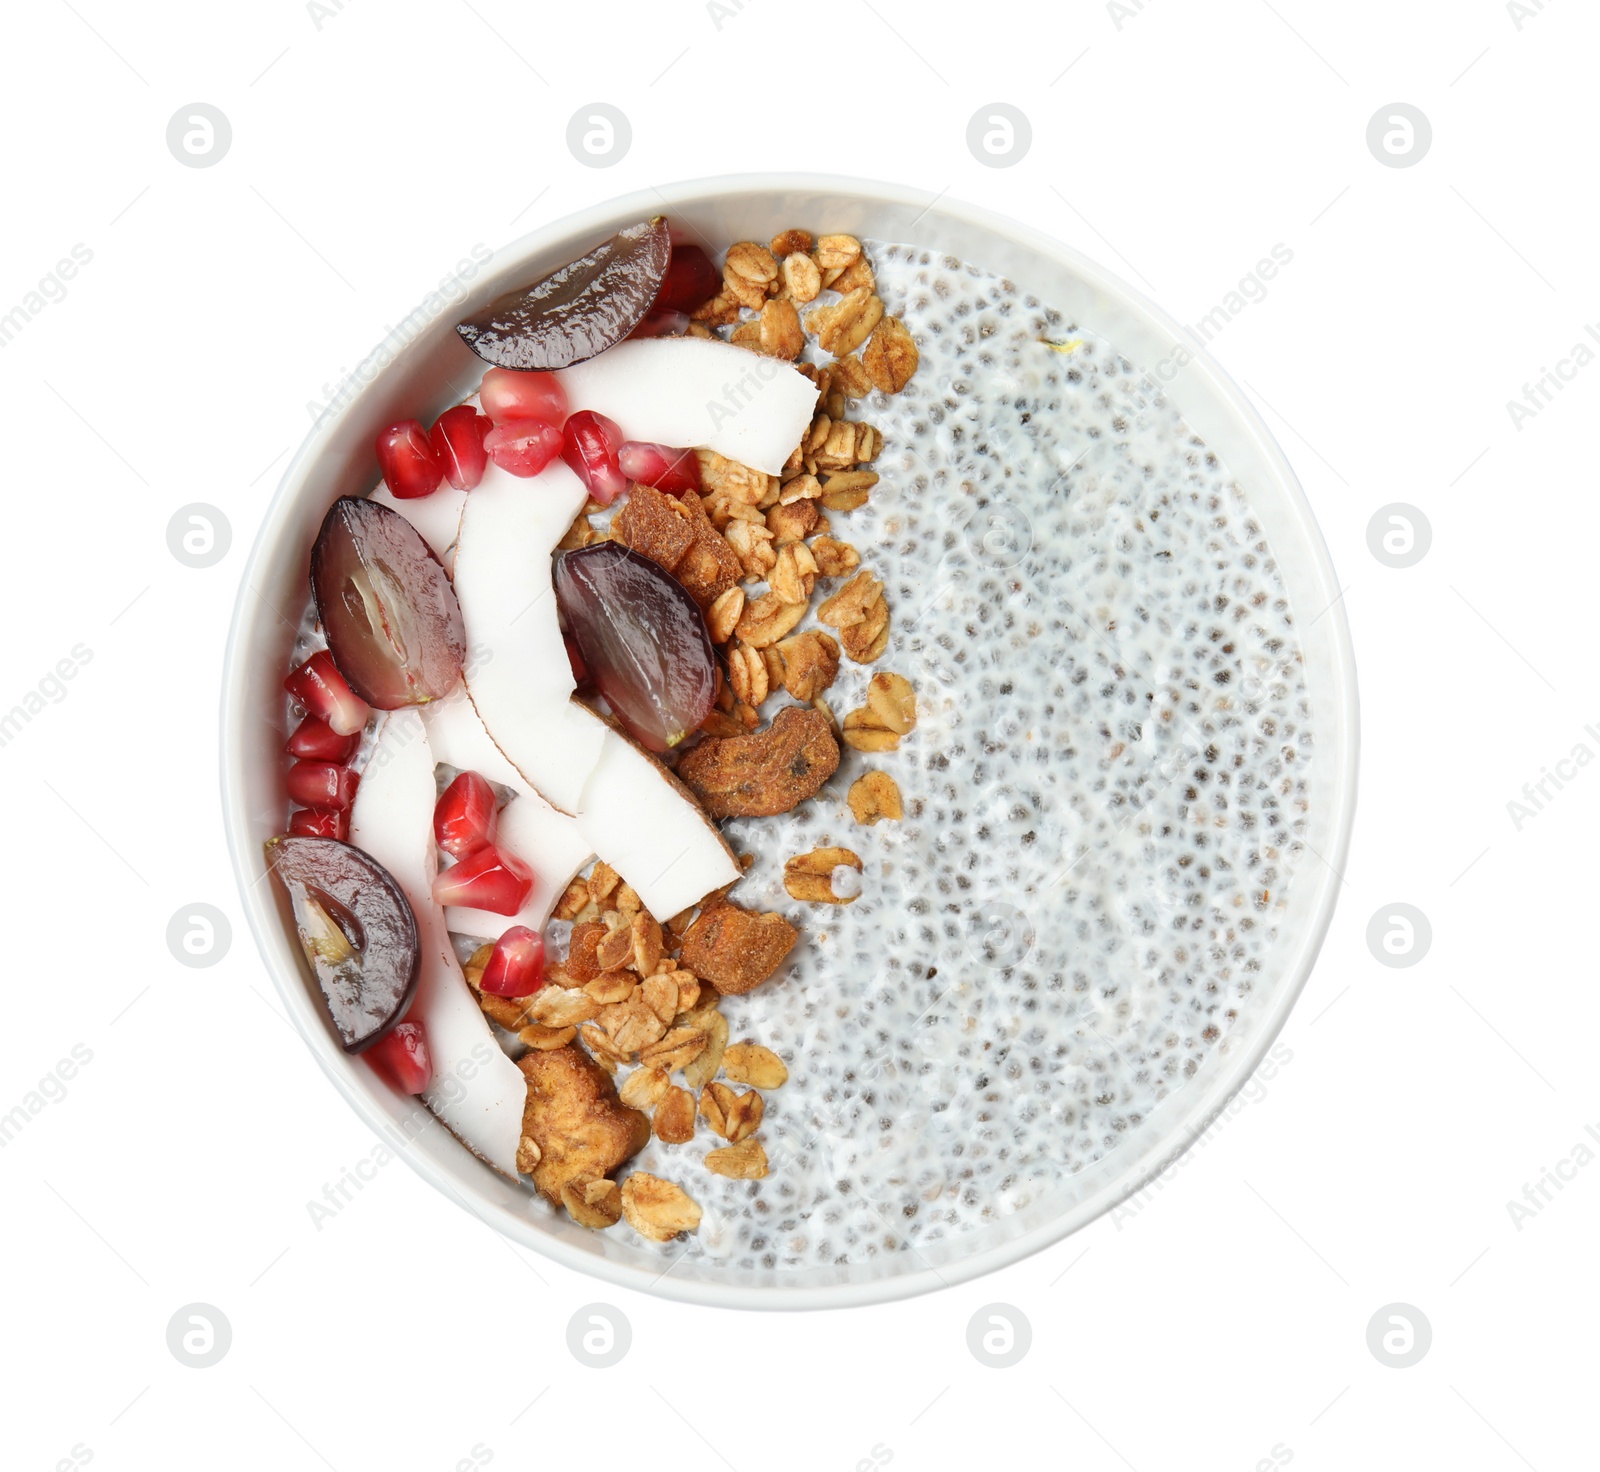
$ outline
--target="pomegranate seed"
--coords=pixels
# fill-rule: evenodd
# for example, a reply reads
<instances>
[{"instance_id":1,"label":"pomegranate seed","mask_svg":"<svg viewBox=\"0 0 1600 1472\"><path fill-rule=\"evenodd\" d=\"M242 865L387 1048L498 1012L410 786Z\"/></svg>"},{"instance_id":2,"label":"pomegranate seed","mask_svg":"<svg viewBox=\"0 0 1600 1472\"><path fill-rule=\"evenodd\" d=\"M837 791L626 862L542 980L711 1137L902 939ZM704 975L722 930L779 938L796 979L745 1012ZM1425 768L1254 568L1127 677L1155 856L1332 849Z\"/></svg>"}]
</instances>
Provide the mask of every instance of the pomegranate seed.
<instances>
[{"instance_id":1,"label":"pomegranate seed","mask_svg":"<svg viewBox=\"0 0 1600 1472\"><path fill-rule=\"evenodd\" d=\"M690 319L685 313L678 311L651 309L629 336L633 339L682 334L689 325Z\"/></svg>"},{"instance_id":2,"label":"pomegranate seed","mask_svg":"<svg viewBox=\"0 0 1600 1472\"><path fill-rule=\"evenodd\" d=\"M618 464L618 452L625 439L620 428L613 420L594 411L584 410L570 416L562 429L562 458L584 483L593 499L603 505L610 505L627 487L627 481Z\"/></svg>"},{"instance_id":3,"label":"pomegranate seed","mask_svg":"<svg viewBox=\"0 0 1600 1472\"><path fill-rule=\"evenodd\" d=\"M514 926L505 931L496 943L480 980L479 989L493 995L518 998L530 995L543 985L544 945L540 934L525 926Z\"/></svg>"},{"instance_id":4,"label":"pomegranate seed","mask_svg":"<svg viewBox=\"0 0 1600 1472\"><path fill-rule=\"evenodd\" d=\"M576 686L581 689L587 687L590 683L591 677L575 638L571 634L563 633L563 638L572 673Z\"/></svg>"},{"instance_id":5,"label":"pomegranate seed","mask_svg":"<svg viewBox=\"0 0 1600 1472\"><path fill-rule=\"evenodd\" d=\"M342 735L357 734L363 730L370 715L370 707L355 694L337 668L329 651L321 650L311 656L285 679L284 688L303 705L308 713L325 721L333 732Z\"/></svg>"},{"instance_id":6,"label":"pomegranate seed","mask_svg":"<svg viewBox=\"0 0 1600 1472\"><path fill-rule=\"evenodd\" d=\"M513 915L519 912L531 894L534 882L533 870L517 856L492 844L487 843L436 876L432 888L433 898L442 905L472 907L503 915Z\"/></svg>"},{"instance_id":7,"label":"pomegranate seed","mask_svg":"<svg viewBox=\"0 0 1600 1472\"><path fill-rule=\"evenodd\" d=\"M345 764L356 752L360 743L360 733L342 734L334 731L324 719L309 714L296 728L286 743L284 749L286 753L303 760L317 760Z\"/></svg>"},{"instance_id":8,"label":"pomegranate seed","mask_svg":"<svg viewBox=\"0 0 1600 1472\"><path fill-rule=\"evenodd\" d=\"M289 833L295 836L330 838L347 841L350 827L350 816L348 811L299 809L290 816Z\"/></svg>"},{"instance_id":9,"label":"pomegranate seed","mask_svg":"<svg viewBox=\"0 0 1600 1472\"><path fill-rule=\"evenodd\" d=\"M430 495L439 485L444 471L420 422L411 419L395 423L382 430L377 438L376 451L384 481L397 499L415 499Z\"/></svg>"},{"instance_id":10,"label":"pomegranate seed","mask_svg":"<svg viewBox=\"0 0 1600 1472\"><path fill-rule=\"evenodd\" d=\"M483 411L496 425L517 420L537 420L559 428L568 416L568 397L560 382L550 372L536 371L532 372L493 367L485 375L478 393Z\"/></svg>"},{"instance_id":11,"label":"pomegranate seed","mask_svg":"<svg viewBox=\"0 0 1600 1472\"><path fill-rule=\"evenodd\" d=\"M429 443L442 468L446 481L457 490L470 490L481 482L488 460L483 441L491 427L491 421L468 405L459 405L442 413L428 434Z\"/></svg>"},{"instance_id":12,"label":"pomegranate seed","mask_svg":"<svg viewBox=\"0 0 1600 1472\"><path fill-rule=\"evenodd\" d=\"M670 311L689 312L716 296L722 285L721 275L700 245L674 243L669 264L653 306L655 312Z\"/></svg>"},{"instance_id":13,"label":"pomegranate seed","mask_svg":"<svg viewBox=\"0 0 1600 1472\"><path fill-rule=\"evenodd\" d=\"M421 1023L408 1021L399 1023L362 1054L384 1080L399 1092L409 1095L421 1094L431 1081L433 1071L425 1032Z\"/></svg>"},{"instance_id":14,"label":"pomegranate seed","mask_svg":"<svg viewBox=\"0 0 1600 1472\"><path fill-rule=\"evenodd\" d=\"M549 423L530 419L526 420L507 420L490 430L484 441L485 450L498 466L519 477L532 477L544 470L562 447L562 431Z\"/></svg>"},{"instance_id":15,"label":"pomegranate seed","mask_svg":"<svg viewBox=\"0 0 1600 1472\"><path fill-rule=\"evenodd\" d=\"M288 793L292 801L305 807L321 810L347 811L353 801L361 776L351 768L329 762L298 761L291 767L287 781Z\"/></svg>"},{"instance_id":16,"label":"pomegranate seed","mask_svg":"<svg viewBox=\"0 0 1600 1472\"><path fill-rule=\"evenodd\" d=\"M618 454L619 464L624 476L670 494L681 494L688 491L699 492L702 486L699 462L693 450L677 449L652 443L628 441L620 446Z\"/></svg>"},{"instance_id":17,"label":"pomegranate seed","mask_svg":"<svg viewBox=\"0 0 1600 1472\"><path fill-rule=\"evenodd\" d=\"M434 814L434 832L438 847L458 860L493 841L498 801L495 792L486 779L474 772L464 771L453 780L437 802Z\"/></svg>"}]
</instances>

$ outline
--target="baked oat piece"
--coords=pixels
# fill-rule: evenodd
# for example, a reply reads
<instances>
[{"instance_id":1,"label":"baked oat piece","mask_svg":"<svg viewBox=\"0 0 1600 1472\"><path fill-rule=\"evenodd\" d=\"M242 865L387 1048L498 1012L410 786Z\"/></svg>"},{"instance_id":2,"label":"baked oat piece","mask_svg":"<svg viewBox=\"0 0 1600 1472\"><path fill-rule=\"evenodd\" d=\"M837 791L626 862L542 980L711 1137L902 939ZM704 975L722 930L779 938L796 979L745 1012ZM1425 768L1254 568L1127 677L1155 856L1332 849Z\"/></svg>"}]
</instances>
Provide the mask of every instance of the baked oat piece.
<instances>
[{"instance_id":1,"label":"baked oat piece","mask_svg":"<svg viewBox=\"0 0 1600 1472\"><path fill-rule=\"evenodd\" d=\"M651 1136L650 1117L621 1103L611 1078L581 1047L571 1044L551 1051L531 1051L517 1062L529 1086L523 1121L524 1149L530 1142L535 1151L519 1152L519 1162L537 1153L529 1171L537 1188L554 1203L560 1205L564 1185L605 1177L643 1148Z\"/></svg>"},{"instance_id":2,"label":"baked oat piece","mask_svg":"<svg viewBox=\"0 0 1600 1472\"><path fill-rule=\"evenodd\" d=\"M683 756L677 772L713 819L740 816L773 816L791 811L799 803L813 796L838 768L840 750L826 717L815 710L792 706L781 711L766 730L748 735L708 739Z\"/></svg>"},{"instance_id":3,"label":"baked oat piece","mask_svg":"<svg viewBox=\"0 0 1600 1472\"><path fill-rule=\"evenodd\" d=\"M773 913L758 915L724 899L704 909L685 935L680 960L723 995L742 995L769 978L787 956L798 938L798 930L780 915Z\"/></svg>"}]
</instances>

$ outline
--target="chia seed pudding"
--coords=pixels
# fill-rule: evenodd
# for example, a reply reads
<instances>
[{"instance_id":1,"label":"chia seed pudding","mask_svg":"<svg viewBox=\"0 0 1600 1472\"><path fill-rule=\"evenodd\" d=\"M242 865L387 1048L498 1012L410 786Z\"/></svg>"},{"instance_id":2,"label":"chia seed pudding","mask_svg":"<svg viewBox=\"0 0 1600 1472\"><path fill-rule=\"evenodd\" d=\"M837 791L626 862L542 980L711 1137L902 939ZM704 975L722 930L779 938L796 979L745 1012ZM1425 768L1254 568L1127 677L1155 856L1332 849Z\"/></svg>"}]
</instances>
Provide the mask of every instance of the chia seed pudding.
<instances>
[{"instance_id":1,"label":"chia seed pudding","mask_svg":"<svg viewBox=\"0 0 1600 1472\"><path fill-rule=\"evenodd\" d=\"M1135 366L1092 330L981 268L907 246L865 241L885 301L897 302L922 354L918 373L897 396L875 393L861 411L884 432L880 492L849 517L848 534L883 579L897 621L886 664L918 688L919 723L894 756L906 819L863 828L850 821L843 793L876 759L849 750L820 798L781 818L732 819L725 828L736 850L757 856L740 889L741 904L786 912L806 933L780 980L723 1004L735 1036L756 1036L789 1062L790 1083L768 1096L764 1127L773 1174L759 1183L699 1179L704 1218L685 1251L769 1272L854 1263L973 1232L1023 1208L1116 1148L1122 1135L1180 1089L1275 979L1270 961L1301 848L1313 739L1292 607L1244 491ZM816 921L783 890L785 857L838 843L865 860L862 897ZM859 704L872 669L847 664L828 697L839 711ZM652 1140L635 1164L666 1172L673 1151Z\"/></svg>"}]
</instances>

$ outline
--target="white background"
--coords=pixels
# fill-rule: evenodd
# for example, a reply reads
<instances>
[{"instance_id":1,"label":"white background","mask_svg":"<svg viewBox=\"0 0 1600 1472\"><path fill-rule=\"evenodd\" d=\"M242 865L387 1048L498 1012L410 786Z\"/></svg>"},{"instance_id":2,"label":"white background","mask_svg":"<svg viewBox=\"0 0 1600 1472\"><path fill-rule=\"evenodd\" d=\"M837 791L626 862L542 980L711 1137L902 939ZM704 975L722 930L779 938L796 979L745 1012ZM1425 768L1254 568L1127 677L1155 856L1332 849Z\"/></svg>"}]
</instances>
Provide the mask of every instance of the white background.
<instances>
[{"instance_id":1,"label":"white background","mask_svg":"<svg viewBox=\"0 0 1600 1472\"><path fill-rule=\"evenodd\" d=\"M301 3L41 1L6 14L0 312L9 311L80 242L94 258L0 350L9 559L0 708L10 708L81 643L93 656L0 753L11 834L9 1017L0 1034L0 1114L79 1046L93 1059L0 1150L4 1246L1 1457L6 1467L301 1468L624 1465L749 1469L1055 1464L1091 1469L1407 1468L1591 1465L1599 1161L1518 1227L1506 1205L1600 1124L1593 1041L1600 1014L1588 937L1600 771L1589 766L1518 832L1505 805L1600 724L1593 678L1596 364L1519 432L1505 406L1596 322L1593 79L1600 15L1579 0L1530 0L1520 28L1499 0L1204 0L1024 5L848 0L828 7L728 0L720 25L694 0L533 8L499 0L331 0L319 24ZM1213 345L1255 396L1303 477L1345 584L1365 702L1361 815L1332 936L1283 1041L1293 1060L1144 1207L990 1279L891 1307L768 1318L691 1309L610 1289L508 1246L396 1163L318 1231L306 1203L376 1146L288 1028L242 926L219 830L214 737L223 636L245 550L314 401L464 255L607 196L681 178L761 168L821 168L896 179L984 203L1059 234L1194 322L1281 242L1295 260ZM233 949L211 970L180 967L163 939L169 916L202 901L233 918ZM1430 954L1409 970L1380 966L1364 938L1372 914L1395 901L1419 906L1434 927ZM624 108L634 143L613 168L581 167L564 145L568 118L595 100ZM565 1345L573 1311L598 1299L632 1322L633 1350L610 1371L580 1366ZM1386 569L1367 550L1368 519L1396 500L1423 509L1435 541L1417 567ZM181 168L165 146L168 118L198 100L227 114L233 147L213 168ZM168 518L190 501L222 507L234 540L220 564L196 571L168 554ZM1403 100L1432 120L1433 149L1415 168L1383 168L1365 143L1369 118ZM985 168L965 146L968 119L1001 100L1032 120L1032 150L1012 168ZM181 1365L165 1346L172 1313L199 1300L227 1315L233 1346L213 1369ZM1033 1346L1014 1369L980 1366L966 1346L968 1319L994 1301L1027 1316ZM1421 1363L1398 1370L1368 1351L1367 1322L1394 1301L1420 1309L1434 1335Z\"/></svg>"}]
</instances>

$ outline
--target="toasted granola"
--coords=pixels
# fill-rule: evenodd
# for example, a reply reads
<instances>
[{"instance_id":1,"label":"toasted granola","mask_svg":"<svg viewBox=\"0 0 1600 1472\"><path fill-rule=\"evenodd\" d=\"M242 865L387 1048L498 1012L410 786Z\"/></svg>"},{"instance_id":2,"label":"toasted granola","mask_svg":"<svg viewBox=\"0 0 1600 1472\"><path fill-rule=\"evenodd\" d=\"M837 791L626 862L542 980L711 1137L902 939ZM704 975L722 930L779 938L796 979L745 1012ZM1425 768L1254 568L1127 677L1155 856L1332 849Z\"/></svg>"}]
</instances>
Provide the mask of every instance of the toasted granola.
<instances>
[{"instance_id":1,"label":"toasted granola","mask_svg":"<svg viewBox=\"0 0 1600 1472\"><path fill-rule=\"evenodd\" d=\"M742 995L769 978L787 956L798 938L798 931L777 913L757 914L724 900L705 909L685 936L681 956L694 972L723 995Z\"/></svg>"},{"instance_id":2,"label":"toasted granola","mask_svg":"<svg viewBox=\"0 0 1600 1472\"><path fill-rule=\"evenodd\" d=\"M719 1148L708 1152L705 1158L705 1166L714 1174L732 1179L747 1180L764 1179L769 1173L769 1162L764 1148L759 1139L749 1136L737 1144Z\"/></svg>"},{"instance_id":3,"label":"toasted granola","mask_svg":"<svg viewBox=\"0 0 1600 1472\"><path fill-rule=\"evenodd\" d=\"M629 1224L644 1237L657 1242L671 1241L683 1232L697 1230L702 1216L702 1209L681 1187L643 1171L634 1171L621 1185L621 1209Z\"/></svg>"},{"instance_id":4,"label":"toasted granola","mask_svg":"<svg viewBox=\"0 0 1600 1472\"><path fill-rule=\"evenodd\" d=\"M787 812L814 795L838 767L839 749L825 719L816 712L792 706L781 710L768 729L748 736L706 740L683 756L677 772L713 818L740 816L773 816ZM703 978L708 974L686 956L690 968Z\"/></svg>"},{"instance_id":5,"label":"toasted granola","mask_svg":"<svg viewBox=\"0 0 1600 1472\"><path fill-rule=\"evenodd\" d=\"M868 771L849 788L847 802L857 822L869 826L885 819L897 821L903 817L903 802L899 787L890 775L881 771Z\"/></svg>"},{"instance_id":6,"label":"toasted granola","mask_svg":"<svg viewBox=\"0 0 1600 1472\"><path fill-rule=\"evenodd\" d=\"M852 893L839 893L834 884L835 872L842 867L861 872L864 863L853 851L839 847L827 847L792 858L785 864L784 885L790 896L803 902L845 905L853 903L859 896L859 889Z\"/></svg>"}]
</instances>

